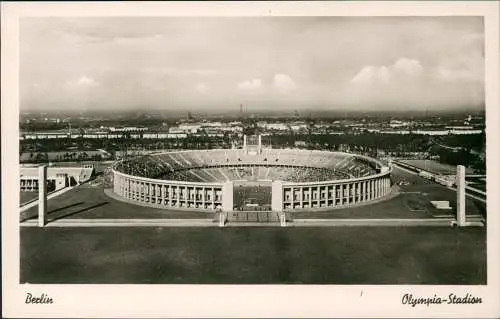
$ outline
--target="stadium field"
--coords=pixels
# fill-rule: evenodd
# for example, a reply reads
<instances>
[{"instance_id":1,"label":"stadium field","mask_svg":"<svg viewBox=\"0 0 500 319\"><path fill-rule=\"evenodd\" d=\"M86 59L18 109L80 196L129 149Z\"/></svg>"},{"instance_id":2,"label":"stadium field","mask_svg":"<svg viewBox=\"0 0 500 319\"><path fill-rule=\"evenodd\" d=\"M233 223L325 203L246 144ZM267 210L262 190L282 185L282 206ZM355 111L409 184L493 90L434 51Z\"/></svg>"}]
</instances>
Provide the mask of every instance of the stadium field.
<instances>
[{"instance_id":1,"label":"stadium field","mask_svg":"<svg viewBox=\"0 0 500 319\"><path fill-rule=\"evenodd\" d=\"M452 175L456 174L456 170L457 170L456 166L449 165L431 160L400 160L401 162L429 171L433 173L447 175ZM473 170L469 168L466 168L466 174L472 174Z\"/></svg>"},{"instance_id":2,"label":"stadium field","mask_svg":"<svg viewBox=\"0 0 500 319\"><path fill-rule=\"evenodd\" d=\"M117 227L113 228L21 228L21 242L20 279L22 283L74 283L119 284L132 283L155 284L266 284L298 283L315 284L486 284L486 232L484 228L396 227L276 228L257 227L237 228L140 228Z\"/></svg>"}]
</instances>

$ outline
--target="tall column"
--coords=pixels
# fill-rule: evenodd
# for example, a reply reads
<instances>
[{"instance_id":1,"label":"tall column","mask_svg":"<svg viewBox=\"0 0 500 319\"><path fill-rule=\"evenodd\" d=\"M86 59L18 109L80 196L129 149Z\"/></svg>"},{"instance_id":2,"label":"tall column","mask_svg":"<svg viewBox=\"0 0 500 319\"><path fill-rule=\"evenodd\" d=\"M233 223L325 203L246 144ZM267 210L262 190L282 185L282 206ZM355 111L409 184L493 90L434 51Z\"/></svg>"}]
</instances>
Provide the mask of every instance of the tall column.
<instances>
[{"instance_id":1,"label":"tall column","mask_svg":"<svg viewBox=\"0 0 500 319\"><path fill-rule=\"evenodd\" d=\"M353 192L352 190L354 185L352 183L348 183L347 186L348 202L348 204L351 204L352 203L353 195L352 197Z\"/></svg>"},{"instance_id":2,"label":"tall column","mask_svg":"<svg viewBox=\"0 0 500 319\"><path fill-rule=\"evenodd\" d=\"M166 192L167 194L167 185L162 185L162 203L165 207L166 204L167 196Z\"/></svg>"},{"instance_id":3,"label":"tall column","mask_svg":"<svg viewBox=\"0 0 500 319\"><path fill-rule=\"evenodd\" d=\"M189 193L189 189L186 185L183 189L184 189L184 197L185 207L188 207Z\"/></svg>"},{"instance_id":4,"label":"tall column","mask_svg":"<svg viewBox=\"0 0 500 319\"><path fill-rule=\"evenodd\" d=\"M174 198L173 199L172 185L170 185L172 184L168 185L169 190L168 192L169 206L172 206L172 202Z\"/></svg>"},{"instance_id":5,"label":"tall column","mask_svg":"<svg viewBox=\"0 0 500 319\"><path fill-rule=\"evenodd\" d=\"M343 204L343 184L338 185L339 187L339 203L341 207Z\"/></svg>"},{"instance_id":6,"label":"tall column","mask_svg":"<svg viewBox=\"0 0 500 319\"><path fill-rule=\"evenodd\" d=\"M202 187L202 206L204 210L205 208L205 196L206 188L204 187Z\"/></svg>"},{"instance_id":7,"label":"tall column","mask_svg":"<svg viewBox=\"0 0 500 319\"><path fill-rule=\"evenodd\" d=\"M364 200L364 181L361 181L359 185L359 202L363 202Z\"/></svg>"},{"instance_id":8,"label":"tall column","mask_svg":"<svg viewBox=\"0 0 500 319\"><path fill-rule=\"evenodd\" d=\"M332 198L332 206L336 206L336 190L337 186L335 185L333 185Z\"/></svg>"},{"instance_id":9,"label":"tall column","mask_svg":"<svg viewBox=\"0 0 500 319\"><path fill-rule=\"evenodd\" d=\"M113 191L115 194L118 193L118 180L116 177L113 182Z\"/></svg>"},{"instance_id":10,"label":"tall column","mask_svg":"<svg viewBox=\"0 0 500 319\"><path fill-rule=\"evenodd\" d=\"M135 188L134 186L135 192L135 199L136 201L140 201L140 182L138 181L134 181Z\"/></svg>"},{"instance_id":11,"label":"tall column","mask_svg":"<svg viewBox=\"0 0 500 319\"><path fill-rule=\"evenodd\" d=\"M258 154L261 154L262 150L262 137L259 133L258 138Z\"/></svg>"},{"instance_id":12,"label":"tall column","mask_svg":"<svg viewBox=\"0 0 500 319\"><path fill-rule=\"evenodd\" d=\"M117 181L119 195L122 196L124 195L124 187L123 182L121 177L119 178L118 179L118 183Z\"/></svg>"},{"instance_id":13,"label":"tall column","mask_svg":"<svg viewBox=\"0 0 500 319\"><path fill-rule=\"evenodd\" d=\"M352 204L355 204L356 202L356 184L354 181L351 185L351 190Z\"/></svg>"},{"instance_id":14,"label":"tall column","mask_svg":"<svg viewBox=\"0 0 500 319\"><path fill-rule=\"evenodd\" d=\"M356 204L358 201L357 194L358 188L358 184L359 183L355 182L353 184L353 204Z\"/></svg>"},{"instance_id":15,"label":"tall column","mask_svg":"<svg viewBox=\"0 0 500 319\"><path fill-rule=\"evenodd\" d=\"M226 212L232 211L233 209L233 183L232 181L228 181L223 184L222 193L222 210Z\"/></svg>"},{"instance_id":16,"label":"tall column","mask_svg":"<svg viewBox=\"0 0 500 319\"><path fill-rule=\"evenodd\" d=\"M350 204L351 198L351 185L352 184L348 183L346 185L346 193L347 199L346 203L349 204Z\"/></svg>"},{"instance_id":17,"label":"tall column","mask_svg":"<svg viewBox=\"0 0 500 319\"><path fill-rule=\"evenodd\" d=\"M212 189L211 199L212 209L215 209L215 191L214 187L210 188Z\"/></svg>"},{"instance_id":18,"label":"tall column","mask_svg":"<svg viewBox=\"0 0 500 319\"><path fill-rule=\"evenodd\" d=\"M362 183L362 199L361 199L364 203L367 199L367 183L368 182L364 181Z\"/></svg>"},{"instance_id":19,"label":"tall column","mask_svg":"<svg viewBox=\"0 0 500 319\"><path fill-rule=\"evenodd\" d=\"M282 181L273 181L272 184L271 201L271 205L272 211L279 212L283 211L283 185Z\"/></svg>"},{"instance_id":20,"label":"tall column","mask_svg":"<svg viewBox=\"0 0 500 319\"><path fill-rule=\"evenodd\" d=\"M180 207L181 207L181 189L178 184L176 187L177 197L177 202L175 206Z\"/></svg>"},{"instance_id":21,"label":"tall column","mask_svg":"<svg viewBox=\"0 0 500 319\"><path fill-rule=\"evenodd\" d=\"M304 206L304 196L303 191L304 191L303 187L301 187L299 188L300 192L300 208L303 208Z\"/></svg>"},{"instance_id":22,"label":"tall column","mask_svg":"<svg viewBox=\"0 0 500 319\"><path fill-rule=\"evenodd\" d=\"M129 179L129 191L128 198L130 199L134 199L134 185L133 181Z\"/></svg>"},{"instance_id":23,"label":"tall column","mask_svg":"<svg viewBox=\"0 0 500 319\"><path fill-rule=\"evenodd\" d=\"M292 186L290 189L291 195L291 207L292 209L296 208L294 207L295 203L294 204L295 200L295 190Z\"/></svg>"},{"instance_id":24,"label":"tall column","mask_svg":"<svg viewBox=\"0 0 500 319\"><path fill-rule=\"evenodd\" d=\"M362 202L362 195L363 197L362 193L363 194L362 190L363 182L358 182L358 192L357 196L358 198L358 202Z\"/></svg>"},{"instance_id":25,"label":"tall column","mask_svg":"<svg viewBox=\"0 0 500 319\"><path fill-rule=\"evenodd\" d=\"M309 189L309 208L312 208L312 187L307 188Z\"/></svg>"},{"instance_id":26,"label":"tall column","mask_svg":"<svg viewBox=\"0 0 500 319\"><path fill-rule=\"evenodd\" d=\"M374 189L373 185L374 185L373 179L371 179L370 182L370 200L372 200L374 198L375 194L373 190Z\"/></svg>"},{"instance_id":27,"label":"tall column","mask_svg":"<svg viewBox=\"0 0 500 319\"><path fill-rule=\"evenodd\" d=\"M321 188L319 185L316 189L317 193L317 204L318 206L316 207L321 207Z\"/></svg>"},{"instance_id":28,"label":"tall column","mask_svg":"<svg viewBox=\"0 0 500 319\"><path fill-rule=\"evenodd\" d=\"M46 216L47 210L47 167L45 166L40 166L38 172L38 185L39 195L38 204L38 226L43 228L46 224L47 220Z\"/></svg>"},{"instance_id":29,"label":"tall column","mask_svg":"<svg viewBox=\"0 0 500 319\"><path fill-rule=\"evenodd\" d=\"M146 201L146 184L145 182L141 182L141 201L144 202Z\"/></svg>"},{"instance_id":30,"label":"tall column","mask_svg":"<svg viewBox=\"0 0 500 319\"><path fill-rule=\"evenodd\" d=\"M462 165L458 165L457 168L456 180L457 188L457 222L459 226L465 226L466 224L465 198L465 185L466 187L465 178L465 167Z\"/></svg>"}]
</instances>

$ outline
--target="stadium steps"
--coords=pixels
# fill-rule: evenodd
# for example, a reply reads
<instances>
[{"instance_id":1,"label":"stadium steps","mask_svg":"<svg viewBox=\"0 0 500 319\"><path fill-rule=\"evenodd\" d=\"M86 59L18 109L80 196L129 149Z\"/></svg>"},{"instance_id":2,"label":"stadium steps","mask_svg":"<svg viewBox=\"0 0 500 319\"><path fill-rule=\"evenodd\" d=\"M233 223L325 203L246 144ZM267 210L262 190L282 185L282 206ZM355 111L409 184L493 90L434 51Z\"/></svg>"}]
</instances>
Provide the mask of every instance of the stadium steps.
<instances>
[{"instance_id":1,"label":"stadium steps","mask_svg":"<svg viewBox=\"0 0 500 319\"><path fill-rule=\"evenodd\" d=\"M279 216L276 212L260 211L235 211L228 214L227 220L228 224L248 223L255 224L279 224Z\"/></svg>"}]
</instances>

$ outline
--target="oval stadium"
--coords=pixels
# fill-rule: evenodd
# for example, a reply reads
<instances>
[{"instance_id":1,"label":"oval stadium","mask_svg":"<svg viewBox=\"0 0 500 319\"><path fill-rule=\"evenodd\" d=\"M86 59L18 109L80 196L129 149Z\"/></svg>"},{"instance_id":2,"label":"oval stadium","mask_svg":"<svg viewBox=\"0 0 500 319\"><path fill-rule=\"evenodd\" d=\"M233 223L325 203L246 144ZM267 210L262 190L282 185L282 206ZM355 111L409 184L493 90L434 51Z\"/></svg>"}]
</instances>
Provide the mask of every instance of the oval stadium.
<instances>
[{"instance_id":1,"label":"oval stadium","mask_svg":"<svg viewBox=\"0 0 500 319\"><path fill-rule=\"evenodd\" d=\"M386 197L391 191L390 166L369 157L340 152L291 149L275 149L262 147L260 135L254 145L248 144L246 135L242 149L224 149L177 151L158 153L125 159L113 164L113 192L125 200L142 205L164 208L178 208L194 210L228 211L262 211L283 212L299 210L345 208L353 205L364 204Z\"/></svg>"}]
</instances>

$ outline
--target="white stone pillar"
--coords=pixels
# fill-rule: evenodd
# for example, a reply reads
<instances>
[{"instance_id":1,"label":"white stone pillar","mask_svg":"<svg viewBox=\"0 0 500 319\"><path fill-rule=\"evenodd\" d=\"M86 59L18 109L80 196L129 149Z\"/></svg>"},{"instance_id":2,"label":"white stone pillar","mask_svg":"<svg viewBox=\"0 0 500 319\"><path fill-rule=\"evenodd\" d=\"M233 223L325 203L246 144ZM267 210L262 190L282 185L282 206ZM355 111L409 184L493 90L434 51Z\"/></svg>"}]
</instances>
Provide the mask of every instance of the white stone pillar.
<instances>
[{"instance_id":1,"label":"white stone pillar","mask_svg":"<svg viewBox=\"0 0 500 319\"><path fill-rule=\"evenodd\" d=\"M148 201L151 205L152 201L152 196L154 195L152 195L154 187L154 184L150 183L148 183L148 189L149 191L148 193L149 199Z\"/></svg>"},{"instance_id":2,"label":"white stone pillar","mask_svg":"<svg viewBox=\"0 0 500 319\"><path fill-rule=\"evenodd\" d=\"M370 191L372 201L374 198L375 200L375 182L376 181L372 180L370 182Z\"/></svg>"},{"instance_id":3,"label":"white stone pillar","mask_svg":"<svg viewBox=\"0 0 500 319\"><path fill-rule=\"evenodd\" d=\"M202 187L202 206L204 210L205 208L205 198L206 188L204 187Z\"/></svg>"},{"instance_id":4,"label":"white stone pillar","mask_svg":"<svg viewBox=\"0 0 500 319\"><path fill-rule=\"evenodd\" d=\"M46 224L47 220L46 214L47 214L47 166L40 166L38 172L38 185L39 195L38 202L38 226L43 228Z\"/></svg>"},{"instance_id":5,"label":"white stone pillar","mask_svg":"<svg viewBox=\"0 0 500 319\"><path fill-rule=\"evenodd\" d=\"M462 165L458 165L457 168L456 180L457 188L457 220L458 226L466 226L466 221L465 198L465 185L466 187L465 178L465 167Z\"/></svg>"},{"instance_id":6,"label":"white stone pillar","mask_svg":"<svg viewBox=\"0 0 500 319\"><path fill-rule=\"evenodd\" d=\"M307 188L309 189L309 209L313 208L312 207L312 187Z\"/></svg>"},{"instance_id":7,"label":"white stone pillar","mask_svg":"<svg viewBox=\"0 0 500 319\"><path fill-rule=\"evenodd\" d=\"M363 181L361 184L361 188L360 190L361 194L360 199L361 202L365 202L366 200L366 181Z\"/></svg>"},{"instance_id":8,"label":"white stone pillar","mask_svg":"<svg viewBox=\"0 0 500 319\"><path fill-rule=\"evenodd\" d=\"M333 185L332 198L332 206L336 206L336 185Z\"/></svg>"},{"instance_id":9,"label":"white stone pillar","mask_svg":"<svg viewBox=\"0 0 500 319\"><path fill-rule=\"evenodd\" d=\"M262 137L259 133L258 138L258 154L261 154L262 150Z\"/></svg>"},{"instance_id":10,"label":"white stone pillar","mask_svg":"<svg viewBox=\"0 0 500 319\"><path fill-rule=\"evenodd\" d=\"M184 197L185 207L188 207L189 196L190 194L189 195L189 190L187 186L186 186L182 189L184 189Z\"/></svg>"},{"instance_id":11,"label":"white stone pillar","mask_svg":"<svg viewBox=\"0 0 500 319\"><path fill-rule=\"evenodd\" d=\"M162 185L162 194L161 192L162 200L162 205L165 206L166 204L167 197L166 195L167 191L167 187L166 185Z\"/></svg>"},{"instance_id":12,"label":"white stone pillar","mask_svg":"<svg viewBox=\"0 0 500 319\"><path fill-rule=\"evenodd\" d=\"M317 200L317 204L318 206L316 207L321 207L321 188L319 185L316 189L317 197L316 196Z\"/></svg>"},{"instance_id":13,"label":"white stone pillar","mask_svg":"<svg viewBox=\"0 0 500 319\"><path fill-rule=\"evenodd\" d=\"M215 197L216 193L215 192L215 188L213 187L210 189L212 190L211 199L212 209L215 209Z\"/></svg>"},{"instance_id":14,"label":"white stone pillar","mask_svg":"<svg viewBox=\"0 0 500 319\"><path fill-rule=\"evenodd\" d=\"M229 212L233 210L233 183L232 181L228 181L223 184L222 191L222 210L225 212Z\"/></svg>"},{"instance_id":15,"label":"white stone pillar","mask_svg":"<svg viewBox=\"0 0 500 319\"><path fill-rule=\"evenodd\" d=\"M181 189L178 184L176 188L177 194L176 198L177 200L177 204L176 202L175 206L180 207L181 207Z\"/></svg>"},{"instance_id":16,"label":"white stone pillar","mask_svg":"<svg viewBox=\"0 0 500 319\"><path fill-rule=\"evenodd\" d=\"M283 211L283 182L281 181L274 181L272 182L271 205L272 211L279 212Z\"/></svg>"},{"instance_id":17,"label":"white stone pillar","mask_svg":"<svg viewBox=\"0 0 500 319\"><path fill-rule=\"evenodd\" d=\"M115 178L113 181L113 191L116 195L118 192L118 178Z\"/></svg>"},{"instance_id":18,"label":"white stone pillar","mask_svg":"<svg viewBox=\"0 0 500 319\"><path fill-rule=\"evenodd\" d=\"M300 208L304 208L304 188L302 185L299 189L300 193L300 198L299 196L300 204Z\"/></svg>"},{"instance_id":19,"label":"white stone pillar","mask_svg":"<svg viewBox=\"0 0 500 319\"><path fill-rule=\"evenodd\" d=\"M353 185L353 199L354 197L353 202L354 204L358 203L358 182L354 182Z\"/></svg>"},{"instance_id":20,"label":"white stone pillar","mask_svg":"<svg viewBox=\"0 0 500 319\"><path fill-rule=\"evenodd\" d=\"M173 189L171 184L167 187L169 187L169 191L168 195L169 201L169 206L173 206L173 191L172 191Z\"/></svg>"},{"instance_id":21,"label":"white stone pillar","mask_svg":"<svg viewBox=\"0 0 500 319\"><path fill-rule=\"evenodd\" d=\"M339 190L339 203L341 207L343 204L343 186L341 183L339 186L338 184Z\"/></svg>"}]
</instances>

